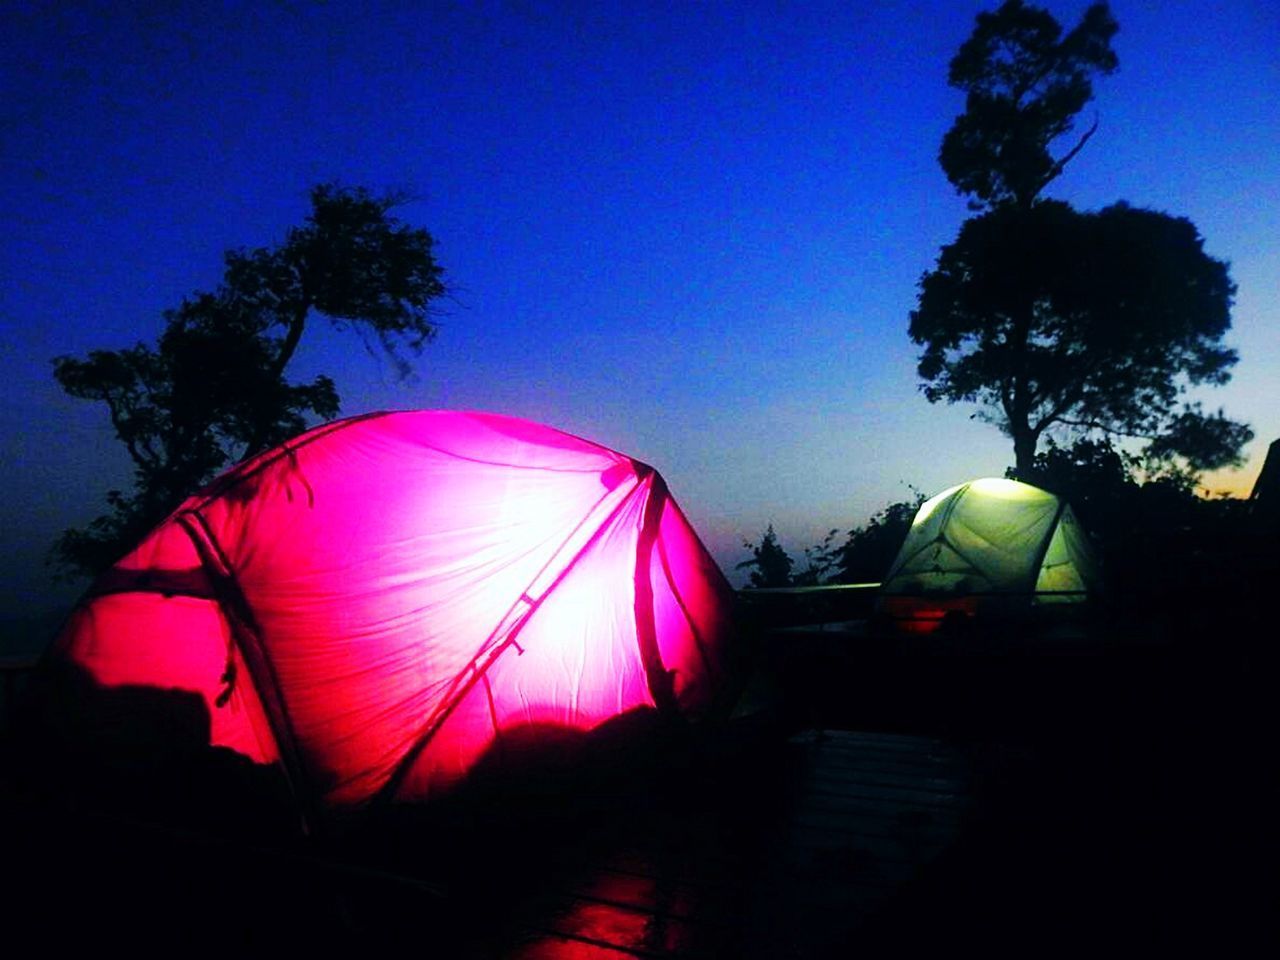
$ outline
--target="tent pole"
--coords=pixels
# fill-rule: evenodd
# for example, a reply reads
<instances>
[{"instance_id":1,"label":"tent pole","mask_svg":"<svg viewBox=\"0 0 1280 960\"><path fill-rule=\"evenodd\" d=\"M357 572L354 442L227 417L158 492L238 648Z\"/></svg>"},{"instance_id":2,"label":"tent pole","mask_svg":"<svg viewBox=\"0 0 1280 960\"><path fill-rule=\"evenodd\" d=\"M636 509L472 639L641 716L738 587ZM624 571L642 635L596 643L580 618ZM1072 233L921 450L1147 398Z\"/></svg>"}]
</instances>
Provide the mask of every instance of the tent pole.
<instances>
[{"instance_id":1,"label":"tent pole","mask_svg":"<svg viewBox=\"0 0 1280 960\"><path fill-rule=\"evenodd\" d=\"M667 495L665 484L657 473L650 468L646 485L649 493L645 503L637 545L634 579L634 614L637 643L650 694L660 713L674 713L676 709L673 674L665 669L658 644L654 608L654 592L651 578L653 553L658 536L663 508Z\"/></svg>"},{"instance_id":2,"label":"tent pole","mask_svg":"<svg viewBox=\"0 0 1280 960\"><path fill-rule=\"evenodd\" d=\"M277 677L264 649L256 619L236 580L228 559L218 545L202 515L195 511L185 511L176 518L192 541L210 578L218 604L228 622L233 640L238 646L248 668L257 693L261 699L280 753L283 767L292 792L299 805L302 831L310 836L316 823L313 801L304 776L295 735L281 696Z\"/></svg>"}]
</instances>

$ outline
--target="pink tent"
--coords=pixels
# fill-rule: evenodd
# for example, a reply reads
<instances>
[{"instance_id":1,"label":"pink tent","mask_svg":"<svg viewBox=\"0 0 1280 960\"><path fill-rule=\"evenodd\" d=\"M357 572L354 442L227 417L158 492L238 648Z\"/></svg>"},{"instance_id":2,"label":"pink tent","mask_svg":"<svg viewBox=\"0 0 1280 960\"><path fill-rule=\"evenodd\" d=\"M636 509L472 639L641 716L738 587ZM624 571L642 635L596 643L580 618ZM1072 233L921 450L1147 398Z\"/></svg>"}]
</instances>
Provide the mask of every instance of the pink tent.
<instances>
[{"instance_id":1,"label":"pink tent","mask_svg":"<svg viewBox=\"0 0 1280 960\"><path fill-rule=\"evenodd\" d=\"M154 688L199 694L208 710L210 741L261 763L280 761L306 806L332 810L374 801L422 799L460 780L506 732L541 724L586 731L630 709L652 707L696 715L709 709L721 675L730 590L653 468L585 440L522 420L472 412L379 413L325 425L233 469L184 504L96 583L55 644L54 655L85 671L101 688Z\"/></svg>"}]
</instances>

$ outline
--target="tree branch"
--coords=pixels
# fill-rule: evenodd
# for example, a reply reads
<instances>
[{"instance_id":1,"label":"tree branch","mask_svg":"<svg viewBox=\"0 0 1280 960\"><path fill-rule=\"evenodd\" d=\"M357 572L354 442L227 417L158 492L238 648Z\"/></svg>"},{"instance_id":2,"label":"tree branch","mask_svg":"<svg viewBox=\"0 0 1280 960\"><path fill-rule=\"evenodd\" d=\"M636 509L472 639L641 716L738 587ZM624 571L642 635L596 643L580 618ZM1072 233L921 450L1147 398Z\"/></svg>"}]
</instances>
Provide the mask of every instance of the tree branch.
<instances>
[{"instance_id":1,"label":"tree branch","mask_svg":"<svg viewBox=\"0 0 1280 960\"><path fill-rule=\"evenodd\" d=\"M1060 418L1055 422L1067 426L1075 426L1084 429L1095 429L1107 434L1135 439L1152 440L1157 439L1154 435L1129 432L1094 420L1077 420L1066 418Z\"/></svg>"},{"instance_id":2,"label":"tree branch","mask_svg":"<svg viewBox=\"0 0 1280 960\"><path fill-rule=\"evenodd\" d=\"M1093 124L1083 135L1076 145L1054 164L1047 175L1041 181L1036 191L1036 195L1062 173L1065 167L1083 148L1099 127L1099 120L1096 114Z\"/></svg>"},{"instance_id":3,"label":"tree branch","mask_svg":"<svg viewBox=\"0 0 1280 960\"><path fill-rule=\"evenodd\" d=\"M1021 101L1023 96L1034 89L1042 81L1061 66L1063 58L1060 54L1049 59L1038 72L1019 83L1011 86L1011 92L1015 105L1021 108Z\"/></svg>"},{"instance_id":4,"label":"tree branch","mask_svg":"<svg viewBox=\"0 0 1280 960\"><path fill-rule=\"evenodd\" d=\"M305 327L306 319L310 309L310 303L305 299L296 308L291 318L287 332L270 374L271 378L275 379L282 376L298 346Z\"/></svg>"}]
</instances>

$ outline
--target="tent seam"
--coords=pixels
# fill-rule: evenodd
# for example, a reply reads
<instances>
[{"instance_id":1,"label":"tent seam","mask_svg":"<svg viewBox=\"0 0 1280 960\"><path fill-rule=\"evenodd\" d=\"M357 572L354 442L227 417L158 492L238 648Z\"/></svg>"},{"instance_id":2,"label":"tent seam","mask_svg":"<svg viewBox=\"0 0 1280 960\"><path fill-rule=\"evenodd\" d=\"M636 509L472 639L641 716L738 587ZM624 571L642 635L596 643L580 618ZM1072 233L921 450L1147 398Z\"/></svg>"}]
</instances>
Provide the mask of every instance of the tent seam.
<instances>
[{"instance_id":1,"label":"tent seam","mask_svg":"<svg viewBox=\"0 0 1280 960\"><path fill-rule=\"evenodd\" d=\"M249 466L241 473L233 473L214 480L199 503L184 512L199 511L237 487L258 475L281 460L294 455L297 450L358 423L391 415L386 411L368 413L321 425L299 438L285 442L271 451L264 452L261 459Z\"/></svg>"},{"instance_id":2,"label":"tent seam","mask_svg":"<svg viewBox=\"0 0 1280 960\"><path fill-rule=\"evenodd\" d=\"M449 683L449 689L456 691L451 700L428 720L419 736L372 798L372 804L387 803L399 789L410 770L457 707L509 647L513 645L520 632L540 607L543 601L566 576L609 523L645 485L636 477L637 482L600 523L584 543L537 598L530 598L527 587L503 616L481 649ZM486 646L522 599L529 604L529 608L520 619L513 624L502 641L491 647ZM531 582L535 582L563 547L591 516L611 491L607 491L582 518ZM485 663L477 665L487 655ZM469 671L471 678L464 680Z\"/></svg>"},{"instance_id":3,"label":"tent seam","mask_svg":"<svg viewBox=\"0 0 1280 960\"><path fill-rule=\"evenodd\" d=\"M704 667L708 672L713 674L718 672L712 665L704 646L704 642L700 632L692 617L676 584L670 566L664 540L660 536L657 541L659 560L664 576L673 596L686 621Z\"/></svg>"},{"instance_id":4,"label":"tent seam","mask_svg":"<svg viewBox=\"0 0 1280 960\"><path fill-rule=\"evenodd\" d=\"M1028 595L1033 601L1037 593L1036 587L1043 564L1053 538L1057 531L1066 502L1063 498L1057 497L1057 508L1047 533L1037 551L1036 561L1031 569Z\"/></svg>"},{"instance_id":5,"label":"tent seam","mask_svg":"<svg viewBox=\"0 0 1280 960\"><path fill-rule=\"evenodd\" d=\"M264 685L268 686L272 704L264 706L282 761L303 811L304 824L313 823L313 790L302 766L297 738L274 667L261 640L259 627L247 598L240 588L230 563L203 515L196 510L187 510L178 515L177 520L192 541L206 571L210 573L215 595L214 600L226 616L233 641L238 647L260 696ZM209 568L214 566L206 550L223 570ZM246 636L252 639L252 644L246 643ZM243 613L236 610L237 606L243 608Z\"/></svg>"},{"instance_id":6,"label":"tent seam","mask_svg":"<svg viewBox=\"0 0 1280 960\"><path fill-rule=\"evenodd\" d=\"M649 494L644 506L637 538L635 566L633 574L633 612L637 649L646 676L647 686L656 707L661 711L675 711L674 677L663 662L657 636L654 592L652 578L652 561L654 546L657 541L663 506L667 493L665 486L656 472L650 472L642 485L647 485Z\"/></svg>"}]
</instances>

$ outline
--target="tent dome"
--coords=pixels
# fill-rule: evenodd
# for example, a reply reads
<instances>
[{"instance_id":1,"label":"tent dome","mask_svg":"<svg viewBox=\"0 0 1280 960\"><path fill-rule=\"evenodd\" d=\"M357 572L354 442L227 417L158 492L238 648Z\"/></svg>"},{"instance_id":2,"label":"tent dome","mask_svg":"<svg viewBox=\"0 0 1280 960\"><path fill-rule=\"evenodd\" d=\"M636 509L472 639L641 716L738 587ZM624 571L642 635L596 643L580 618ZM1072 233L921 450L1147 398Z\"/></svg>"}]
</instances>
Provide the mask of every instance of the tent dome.
<instances>
[{"instance_id":1,"label":"tent dome","mask_svg":"<svg viewBox=\"0 0 1280 960\"><path fill-rule=\"evenodd\" d=\"M1080 604L1096 586L1096 567L1088 540L1067 503L1048 491L1011 479L983 478L949 488L923 503L881 587L880 612L907 619L939 619L949 612L1000 614L1023 612L1038 605Z\"/></svg>"},{"instance_id":2,"label":"tent dome","mask_svg":"<svg viewBox=\"0 0 1280 960\"><path fill-rule=\"evenodd\" d=\"M656 707L695 715L710 709L721 675L731 590L653 468L604 447L539 424L489 414L421 411L372 414L324 425L234 468L187 501L95 583L54 644L52 656L88 675L96 689L145 688L198 695L207 713L208 740L260 763L281 762L305 806L321 810L427 797L461 779L506 732L541 724L586 731L628 710Z\"/></svg>"}]
</instances>

